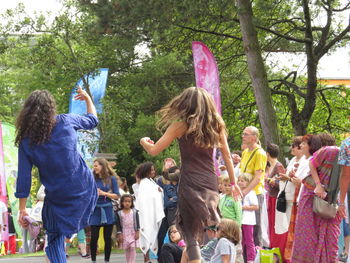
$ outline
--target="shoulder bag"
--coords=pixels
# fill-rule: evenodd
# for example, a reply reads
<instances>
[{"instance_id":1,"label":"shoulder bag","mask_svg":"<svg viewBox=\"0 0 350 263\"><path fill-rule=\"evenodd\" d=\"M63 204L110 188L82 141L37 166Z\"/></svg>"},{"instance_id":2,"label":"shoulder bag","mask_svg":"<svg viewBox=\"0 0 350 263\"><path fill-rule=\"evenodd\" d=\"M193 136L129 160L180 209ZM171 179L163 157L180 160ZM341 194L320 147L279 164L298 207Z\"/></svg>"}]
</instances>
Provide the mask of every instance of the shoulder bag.
<instances>
[{"instance_id":1,"label":"shoulder bag","mask_svg":"<svg viewBox=\"0 0 350 263\"><path fill-rule=\"evenodd\" d=\"M288 181L287 180L284 188L278 196L276 206L276 210L282 213L286 213L287 203L286 196L285 192L286 186L288 183Z\"/></svg>"}]
</instances>

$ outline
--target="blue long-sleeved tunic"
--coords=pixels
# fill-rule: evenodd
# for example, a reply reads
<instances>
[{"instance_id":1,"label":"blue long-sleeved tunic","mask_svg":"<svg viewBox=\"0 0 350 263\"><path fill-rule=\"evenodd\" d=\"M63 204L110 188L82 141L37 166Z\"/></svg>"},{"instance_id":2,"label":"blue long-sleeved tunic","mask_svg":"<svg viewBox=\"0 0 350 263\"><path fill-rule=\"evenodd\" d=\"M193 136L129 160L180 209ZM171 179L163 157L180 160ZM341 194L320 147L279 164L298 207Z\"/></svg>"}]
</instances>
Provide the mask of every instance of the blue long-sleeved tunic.
<instances>
[{"instance_id":1,"label":"blue long-sleeved tunic","mask_svg":"<svg viewBox=\"0 0 350 263\"><path fill-rule=\"evenodd\" d=\"M105 225L114 224L116 219L115 216L113 209L112 202L110 198L103 196L99 196L97 203L97 205L94 210L93 214L91 216L89 223L89 225ZM105 192L111 192L120 196L119 188L116 177L112 176L111 179L111 184L104 185L102 179L96 179L96 183L97 187L98 188ZM105 216L105 220L103 223L102 208Z\"/></svg>"},{"instance_id":2,"label":"blue long-sleeved tunic","mask_svg":"<svg viewBox=\"0 0 350 263\"><path fill-rule=\"evenodd\" d=\"M15 196L18 198L25 198L29 196L31 185L31 171L34 164L38 168L40 179L45 188L46 195L42 217L43 217L44 228L51 231L56 231L64 235L70 235L77 232L84 227L88 225L88 221L97 201L97 190L94 178L90 170L80 155L77 149L77 135L76 131L80 129L92 129L97 126L98 120L96 116L92 114L88 114L84 116L73 114L63 114L56 117L56 124L52 131L51 137L46 143L34 146L30 146L29 139L25 138L20 142L18 154L18 176ZM54 219L56 223L55 229L49 229L53 227L45 224L49 217Z\"/></svg>"}]
</instances>

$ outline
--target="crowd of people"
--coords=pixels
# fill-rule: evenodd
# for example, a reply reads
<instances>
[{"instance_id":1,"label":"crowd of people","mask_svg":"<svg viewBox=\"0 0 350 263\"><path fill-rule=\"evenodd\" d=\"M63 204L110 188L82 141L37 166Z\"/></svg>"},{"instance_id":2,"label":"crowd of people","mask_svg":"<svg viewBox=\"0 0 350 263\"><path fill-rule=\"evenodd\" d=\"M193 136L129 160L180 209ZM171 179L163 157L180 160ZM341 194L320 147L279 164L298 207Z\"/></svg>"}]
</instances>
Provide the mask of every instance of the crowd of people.
<instances>
[{"instance_id":1,"label":"crowd of people","mask_svg":"<svg viewBox=\"0 0 350 263\"><path fill-rule=\"evenodd\" d=\"M85 101L87 106L87 116L70 114L56 115L53 96L45 91L34 91L25 103L17 122L17 143L19 147L19 170L16 194L20 201L20 210L19 222L25 230L30 224L25 206L31 183L31 170L33 166L38 167L41 182L45 187L45 196L42 207L42 219L47 241L45 250L48 262L66 262L64 240L88 226L91 232L90 249L92 263L96 262L97 246L100 231L103 227L104 251L104 262L110 262L113 230L115 225L118 245L125 250L126 262L131 263L136 261L136 247L140 248L144 256L144 262L149 262L152 257L162 263L207 262L254 262L259 256L273 249L272 262L327 262L331 263L347 257L349 242L345 242L345 248L339 239L340 233L346 236L350 235L349 223L344 220L347 206L346 196L350 182L350 139L346 139L340 148L336 146L334 137L328 133L308 134L291 140L290 152L293 157L285 168L280 159L280 148L271 142L263 148L260 142L259 130L251 125L242 131L242 145L240 150L231 152L228 145L225 124L216 109L212 98L205 90L193 87L185 90L160 110L159 128L165 130L163 135L156 143L148 137L140 138L140 145L153 157L166 149L175 139L179 142L180 156L179 164L172 158L165 158L160 176L153 162L140 163L135 170L136 183L132 185L133 194L129 194L126 180L118 178L110 162L102 158L95 160L91 172L76 150L76 129L93 129L99 123L91 97L80 88L76 99ZM215 148L218 152L218 170L213 159Z\"/></svg>"}]
</instances>

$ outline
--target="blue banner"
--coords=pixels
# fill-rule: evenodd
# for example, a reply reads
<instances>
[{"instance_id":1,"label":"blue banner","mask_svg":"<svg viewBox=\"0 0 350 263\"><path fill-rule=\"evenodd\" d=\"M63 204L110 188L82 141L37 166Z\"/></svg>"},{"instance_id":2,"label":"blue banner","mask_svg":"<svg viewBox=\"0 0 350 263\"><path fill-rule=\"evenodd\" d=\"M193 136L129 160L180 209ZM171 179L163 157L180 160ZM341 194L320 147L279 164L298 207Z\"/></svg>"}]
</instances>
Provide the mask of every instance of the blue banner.
<instances>
[{"instance_id":1,"label":"blue banner","mask_svg":"<svg viewBox=\"0 0 350 263\"><path fill-rule=\"evenodd\" d=\"M82 130L78 131L78 151L89 166L92 167L95 153L98 152L99 139L100 137L99 132L97 128L91 130ZM92 98L94 104L98 114L102 113L103 109L103 105L101 101L105 94L106 87L107 83L108 73L108 68L101 68L96 73L92 75L84 76L87 81L88 82ZM87 114L86 103L83 101L74 100L74 96L76 95L76 88L79 87L84 88L83 80L81 78L76 84L72 91L70 98L69 107L69 112L81 115Z\"/></svg>"},{"instance_id":2,"label":"blue banner","mask_svg":"<svg viewBox=\"0 0 350 263\"><path fill-rule=\"evenodd\" d=\"M90 90L92 97L92 99L97 111L97 113L101 114L103 110L103 105L101 99L104 97L107 83L108 73L108 68L101 68L94 74L89 74L87 78L86 74L84 77L89 85ZM78 101L73 99L76 94L76 88L79 87L84 88L83 80L81 78L76 84L72 92L70 97L69 110L70 113L74 113L82 115L86 114L86 105L84 101Z\"/></svg>"}]
</instances>

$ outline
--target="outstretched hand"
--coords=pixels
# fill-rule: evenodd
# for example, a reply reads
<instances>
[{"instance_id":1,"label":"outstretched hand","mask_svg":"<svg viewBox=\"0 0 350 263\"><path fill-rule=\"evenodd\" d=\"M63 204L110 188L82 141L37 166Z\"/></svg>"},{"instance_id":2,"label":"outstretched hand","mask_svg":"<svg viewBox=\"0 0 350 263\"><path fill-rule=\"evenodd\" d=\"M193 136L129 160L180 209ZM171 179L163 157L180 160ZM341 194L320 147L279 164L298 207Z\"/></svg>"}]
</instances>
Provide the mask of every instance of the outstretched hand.
<instances>
[{"instance_id":1,"label":"outstretched hand","mask_svg":"<svg viewBox=\"0 0 350 263\"><path fill-rule=\"evenodd\" d=\"M140 139L140 144L143 145L143 143L150 144L154 144L154 141L152 140L148 137L144 137Z\"/></svg>"},{"instance_id":2,"label":"outstretched hand","mask_svg":"<svg viewBox=\"0 0 350 263\"><path fill-rule=\"evenodd\" d=\"M85 101L86 99L90 98L90 97L87 92L80 87L77 90L77 92L78 94L74 96L74 99L77 100Z\"/></svg>"}]
</instances>

